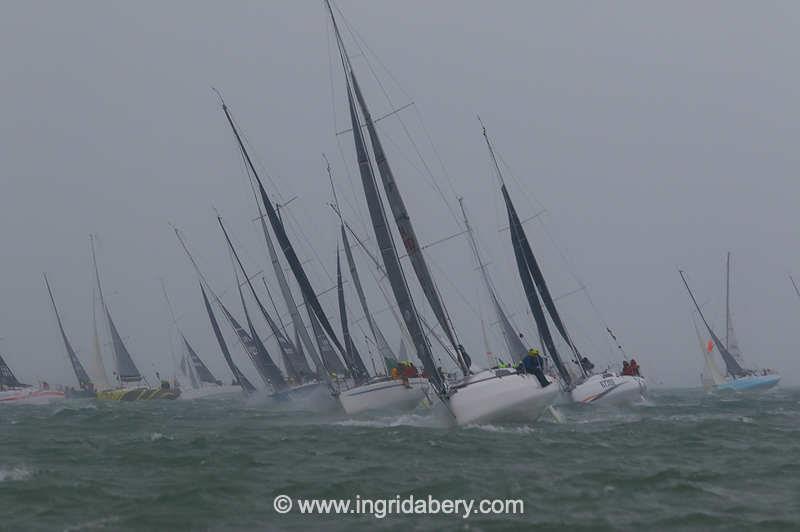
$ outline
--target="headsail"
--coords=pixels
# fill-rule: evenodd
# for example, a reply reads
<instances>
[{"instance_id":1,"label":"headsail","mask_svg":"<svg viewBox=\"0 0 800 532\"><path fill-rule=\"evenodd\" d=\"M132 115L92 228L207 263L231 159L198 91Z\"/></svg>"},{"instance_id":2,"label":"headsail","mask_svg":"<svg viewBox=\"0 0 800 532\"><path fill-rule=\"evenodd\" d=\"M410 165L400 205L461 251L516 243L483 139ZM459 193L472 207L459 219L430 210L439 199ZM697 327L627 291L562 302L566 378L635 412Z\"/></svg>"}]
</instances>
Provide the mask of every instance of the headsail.
<instances>
[{"instance_id":1,"label":"headsail","mask_svg":"<svg viewBox=\"0 0 800 532\"><path fill-rule=\"evenodd\" d=\"M91 389L93 385L82 364L78 358L68 339L63 326L54 298L49 282L45 273L44 279L56 318L59 329L70 361L77 379L79 386L83 389Z\"/></svg>"},{"instance_id":2,"label":"headsail","mask_svg":"<svg viewBox=\"0 0 800 532\"><path fill-rule=\"evenodd\" d=\"M526 355L527 351L501 305L495 289L486 269L486 265L483 261L478 248L474 233L467 217L463 202L463 198L459 198L459 203L467 232L475 260L481 273L481 277L495 311L496 316L501 328L508 352L515 364L521 362Z\"/></svg>"},{"instance_id":3,"label":"headsail","mask_svg":"<svg viewBox=\"0 0 800 532\"><path fill-rule=\"evenodd\" d=\"M329 374L335 374L341 377L346 373L346 369L327 336L315 313L306 302L305 304L307 309L312 331L317 341L317 346L319 350L323 364Z\"/></svg>"},{"instance_id":4,"label":"headsail","mask_svg":"<svg viewBox=\"0 0 800 532\"><path fill-rule=\"evenodd\" d=\"M256 332L248 310L240 284L237 276L237 287L249 330L249 335L236 323L232 316L228 316L236 328L243 345L265 383L273 387L276 392L284 390L288 387L286 382L279 369L270 356L264 344Z\"/></svg>"},{"instance_id":5,"label":"headsail","mask_svg":"<svg viewBox=\"0 0 800 532\"><path fill-rule=\"evenodd\" d=\"M189 343L185 336L181 334L182 339L188 355L188 359L195 374L198 380L203 383L214 384L219 384L219 382L200 358Z\"/></svg>"},{"instance_id":6,"label":"headsail","mask_svg":"<svg viewBox=\"0 0 800 532\"><path fill-rule=\"evenodd\" d=\"M143 379L120 335L111 317L108 307L104 306L106 317L110 331L112 343L117 369L117 375L121 383L134 382L138 382Z\"/></svg>"},{"instance_id":7,"label":"headsail","mask_svg":"<svg viewBox=\"0 0 800 532\"><path fill-rule=\"evenodd\" d=\"M15 376L1 355L0 356L0 386L9 387L25 387L30 386L20 382Z\"/></svg>"},{"instance_id":8,"label":"headsail","mask_svg":"<svg viewBox=\"0 0 800 532\"><path fill-rule=\"evenodd\" d=\"M340 254L337 248L336 258L337 270L337 283L338 301L342 332L345 347L346 361L352 375L356 383L359 384L368 380L370 376L366 367L357 349L350 333L347 314L342 278Z\"/></svg>"},{"instance_id":9,"label":"headsail","mask_svg":"<svg viewBox=\"0 0 800 532\"><path fill-rule=\"evenodd\" d=\"M747 371L743 369L734 356L728 351L726 347L714 332L708 323L697 302L687 282L683 271L679 269L679 273L684 284L696 309L711 337L714 344L719 351L726 365L728 374L735 377L740 376L747 375Z\"/></svg>"},{"instance_id":10,"label":"headsail","mask_svg":"<svg viewBox=\"0 0 800 532\"><path fill-rule=\"evenodd\" d=\"M328 5L346 78L347 95L350 112L352 131L360 174L373 228L391 287L407 328L414 342L417 353L438 394L445 393L446 386L437 368L428 340L423 331L420 319L413 302L394 242L369 158L353 93L354 78L330 4ZM411 240L407 246L416 249L416 240ZM462 370L468 370L462 363Z\"/></svg>"},{"instance_id":11,"label":"headsail","mask_svg":"<svg viewBox=\"0 0 800 532\"><path fill-rule=\"evenodd\" d=\"M213 331L217 340L224 357L236 381L243 389L247 393L251 393L256 391L255 386L244 376L239 368L234 362L225 340L222 334L212 308L201 281L200 286L204 304L212 326Z\"/></svg>"}]
</instances>

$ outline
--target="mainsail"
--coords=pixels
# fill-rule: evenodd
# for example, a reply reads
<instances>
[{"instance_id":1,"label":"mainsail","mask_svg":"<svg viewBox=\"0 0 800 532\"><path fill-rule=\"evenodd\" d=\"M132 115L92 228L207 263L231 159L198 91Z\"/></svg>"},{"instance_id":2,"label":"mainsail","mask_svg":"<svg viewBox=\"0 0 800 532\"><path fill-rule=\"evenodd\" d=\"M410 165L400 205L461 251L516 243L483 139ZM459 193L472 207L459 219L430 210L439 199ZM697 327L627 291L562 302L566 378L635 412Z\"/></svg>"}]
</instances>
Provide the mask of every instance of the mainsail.
<instances>
[{"instance_id":1,"label":"mainsail","mask_svg":"<svg viewBox=\"0 0 800 532\"><path fill-rule=\"evenodd\" d=\"M67 354L72 366L79 385L82 389L91 389L93 385L82 364L78 358L68 339L63 326L54 298L49 282L45 273L44 279L56 318L57 322Z\"/></svg>"},{"instance_id":2,"label":"mainsail","mask_svg":"<svg viewBox=\"0 0 800 532\"><path fill-rule=\"evenodd\" d=\"M239 368L234 362L225 340L222 334L209 300L201 282L200 286L204 304L212 326L213 331L217 340L224 357L236 381L243 389L246 393L251 393L256 391L255 386L244 376Z\"/></svg>"},{"instance_id":3,"label":"mainsail","mask_svg":"<svg viewBox=\"0 0 800 532\"><path fill-rule=\"evenodd\" d=\"M438 393L445 393L446 386L437 368L428 340L423 331L419 316L414 305L390 230L364 139L353 93L355 79L329 2L327 6L330 13L346 78L346 87L356 154L363 187L374 231L396 302L400 308L407 328L414 342L417 353L422 362L426 372ZM416 241L412 234L403 235L412 239L406 244L410 254L413 249L416 255ZM462 362L462 371L468 370ZM381 157L385 166L385 157ZM394 186L393 180L389 185ZM364 105L361 112L365 112Z\"/></svg>"},{"instance_id":4,"label":"mainsail","mask_svg":"<svg viewBox=\"0 0 800 532\"><path fill-rule=\"evenodd\" d=\"M337 268L337 285L339 312L341 321L342 332L345 348L346 361L349 369L356 383L358 384L368 381L370 376L367 369L353 341L349 328L342 278L340 254L337 248L336 260Z\"/></svg>"},{"instance_id":5,"label":"mainsail","mask_svg":"<svg viewBox=\"0 0 800 532\"><path fill-rule=\"evenodd\" d=\"M679 273L684 284L696 309L711 337L714 344L717 348L725 363L728 374L735 377L747 375L747 371L741 366L733 355L728 351L726 347L714 332L708 323L697 302L687 282L683 271L679 269Z\"/></svg>"},{"instance_id":6,"label":"mainsail","mask_svg":"<svg viewBox=\"0 0 800 532\"><path fill-rule=\"evenodd\" d=\"M270 200L240 135L227 106L223 102L222 107L229 124L233 132L242 155L257 183L262 203L279 244L300 288L309 313L313 315L324 332L340 353L344 350L333 329L328 318L325 314L305 271L289 239L284 226L275 207ZM332 371L332 368L326 368L325 378L328 379L328 372ZM316 334L318 341L319 347L319 334ZM312 318L312 327L315 320Z\"/></svg>"},{"instance_id":7,"label":"mainsail","mask_svg":"<svg viewBox=\"0 0 800 532\"><path fill-rule=\"evenodd\" d=\"M315 313L311 308L304 296L305 305L307 309L312 331L317 341L317 345L321 356L322 362L324 366L330 374L335 374L338 376L345 376L346 369L329 340Z\"/></svg>"},{"instance_id":8,"label":"mainsail","mask_svg":"<svg viewBox=\"0 0 800 532\"><path fill-rule=\"evenodd\" d=\"M28 385L21 383L15 376L1 355L0 356L0 386L7 387L27 387Z\"/></svg>"},{"instance_id":9,"label":"mainsail","mask_svg":"<svg viewBox=\"0 0 800 532\"><path fill-rule=\"evenodd\" d=\"M474 233L467 217L463 202L463 198L459 198L459 203L473 254L478 266L485 287L487 291L498 321L500 325L509 355L516 365L526 356L527 351L501 305L495 289L486 269L486 265L482 260Z\"/></svg>"}]
</instances>

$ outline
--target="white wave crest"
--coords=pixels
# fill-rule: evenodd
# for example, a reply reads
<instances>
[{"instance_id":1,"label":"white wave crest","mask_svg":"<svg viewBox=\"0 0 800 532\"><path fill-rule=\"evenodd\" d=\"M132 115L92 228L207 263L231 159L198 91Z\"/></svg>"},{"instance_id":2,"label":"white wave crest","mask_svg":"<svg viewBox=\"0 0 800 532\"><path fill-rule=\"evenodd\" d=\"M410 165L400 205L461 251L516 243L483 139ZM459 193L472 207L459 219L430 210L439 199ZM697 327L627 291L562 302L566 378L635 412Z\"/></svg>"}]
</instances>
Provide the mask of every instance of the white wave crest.
<instances>
[{"instance_id":1,"label":"white wave crest","mask_svg":"<svg viewBox=\"0 0 800 532\"><path fill-rule=\"evenodd\" d=\"M19 481L26 480L32 477L33 473L31 470L24 467L17 466L12 468L6 468L0 467L0 482L9 481Z\"/></svg>"}]
</instances>

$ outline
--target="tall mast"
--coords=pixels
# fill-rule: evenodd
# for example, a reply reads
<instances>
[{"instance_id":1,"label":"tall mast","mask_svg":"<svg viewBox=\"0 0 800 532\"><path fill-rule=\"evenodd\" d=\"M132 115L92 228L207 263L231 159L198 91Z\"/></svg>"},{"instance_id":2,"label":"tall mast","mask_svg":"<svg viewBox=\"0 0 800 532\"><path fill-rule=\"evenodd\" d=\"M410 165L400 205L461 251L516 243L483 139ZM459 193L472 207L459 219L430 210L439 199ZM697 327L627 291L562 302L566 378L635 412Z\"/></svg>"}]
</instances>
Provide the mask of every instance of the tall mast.
<instances>
[{"instance_id":1,"label":"tall mast","mask_svg":"<svg viewBox=\"0 0 800 532\"><path fill-rule=\"evenodd\" d=\"M404 274L390 229L363 135L354 96L354 79L330 3L326 0L326 4L330 14L339 49L340 56L345 73L348 102L357 161L367 204L376 238L393 292L415 346L417 353L438 394L446 394L446 385L439 372L433 356L429 342L423 331L420 318L415 306ZM470 370L459 355L460 367L466 375ZM416 248L416 240L411 240L407 245Z\"/></svg>"},{"instance_id":2,"label":"tall mast","mask_svg":"<svg viewBox=\"0 0 800 532\"><path fill-rule=\"evenodd\" d=\"M726 295L725 299L726 311L726 320L725 343L726 349L730 349L730 332L731 328L730 315L730 273L731 253L728 251L726 261Z\"/></svg>"},{"instance_id":3,"label":"tall mast","mask_svg":"<svg viewBox=\"0 0 800 532\"><path fill-rule=\"evenodd\" d=\"M468 365L461 352L462 348L459 344L447 310L442 300L423 254L410 217L388 161L379 136L351 64L337 23L330 2L325 0L330 14L348 86L348 97L352 106L354 101L357 102L369 135L372 151L386 198L402 241L419 283L434 314L442 330L458 356L459 365L466 376L469 372ZM363 142L363 135L360 131L360 122L353 124L353 134L358 127ZM357 112L353 109L352 114Z\"/></svg>"},{"instance_id":4,"label":"tall mast","mask_svg":"<svg viewBox=\"0 0 800 532\"><path fill-rule=\"evenodd\" d=\"M513 248L521 281L542 342L543 349L550 354L565 384L568 388L572 386L573 377L563 362L550 332L544 310L546 309L557 329L575 356L575 362L583 375L588 375L580 360L580 356L569 336L557 310L542 273L523 228L505 184L492 144L489 138L485 127L483 127L483 134L501 186L501 192L506 206L512 243Z\"/></svg>"},{"instance_id":5,"label":"tall mast","mask_svg":"<svg viewBox=\"0 0 800 532\"><path fill-rule=\"evenodd\" d=\"M300 288L308 309L309 314L313 314L324 332L337 349L339 353L343 353L344 349L322 308L305 271L287 235L283 224L274 205L270 200L262 181L253 163L227 106L222 100L222 109L231 128L242 155L246 163L257 183L262 203L279 244ZM315 319L311 318L312 326ZM320 366L324 365L320 361Z\"/></svg>"}]
</instances>

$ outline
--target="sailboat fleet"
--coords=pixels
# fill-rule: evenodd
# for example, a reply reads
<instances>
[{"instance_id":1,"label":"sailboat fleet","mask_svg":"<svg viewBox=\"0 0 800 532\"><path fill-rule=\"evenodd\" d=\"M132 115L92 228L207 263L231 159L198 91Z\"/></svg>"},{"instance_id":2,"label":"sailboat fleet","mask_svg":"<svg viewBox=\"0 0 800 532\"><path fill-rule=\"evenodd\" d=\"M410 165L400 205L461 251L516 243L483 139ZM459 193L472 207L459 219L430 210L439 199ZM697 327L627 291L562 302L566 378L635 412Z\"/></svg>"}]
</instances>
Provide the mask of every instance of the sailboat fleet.
<instances>
[{"instance_id":1,"label":"sailboat fleet","mask_svg":"<svg viewBox=\"0 0 800 532\"><path fill-rule=\"evenodd\" d=\"M84 366L67 336L48 277L44 278L56 323L77 384L60 391L20 384L4 360L0 357L0 402L37 402L68 398L124 401L264 396L282 404L317 398L319 408L338 408L349 416L373 412L412 412L424 405L440 410L453 425L533 421L549 411L560 419L555 407L563 405L632 404L647 397L647 379L637 372L599 371L578 347L560 313L506 183L492 141L481 123L483 136L507 216L510 239L506 259L513 257L521 290L538 334L540 352L526 343L505 308L484 261L463 200L459 198L463 226L481 284L502 335L506 354L478 364L464 347L428 263L404 195L405 186L394 173L347 49L332 4L326 0L343 77L352 146L372 237L359 236L346 221L340 207L331 168L327 167L340 236L336 244L336 298L339 321L338 332L296 251L276 201L269 195L230 109L218 93L224 118L241 156L252 187L259 224L278 293L273 295L265 278L266 301L256 278L245 264L221 216L216 217L234 270L236 306L227 306L201 270L180 230L173 230L197 277L203 310L231 376L229 385L214 375L181 330L164 288L181 355L175 362L175 374L150 385L137 366L116 325L103 292L93 236L90 240L93 275L92 355ZM682 271L680 275L710 339L706 346L697 327L705 364L702 383L711 391L760 391L776 386L781 377L769 370L745 370L733 330L730 308L730 260L728 255L724 343L708 323ZM407 342L418 368L402 353L396 355L373 315L352 250L359 248L371 263L370 272L396 321L398 332ZM365 335L376 356L358 349L346 300L355 292L366 327ZM254 384L235 360L223 329L234 337L258 377ZM106 351L111 357L113 370L110 379L104 363ZM718 366L712 350L716 349L725 365L724 373ZM258 321L267 324L268 337L259 331ZM371 239L378 251L365 244Z\"/></svg>"}]
</instances>

